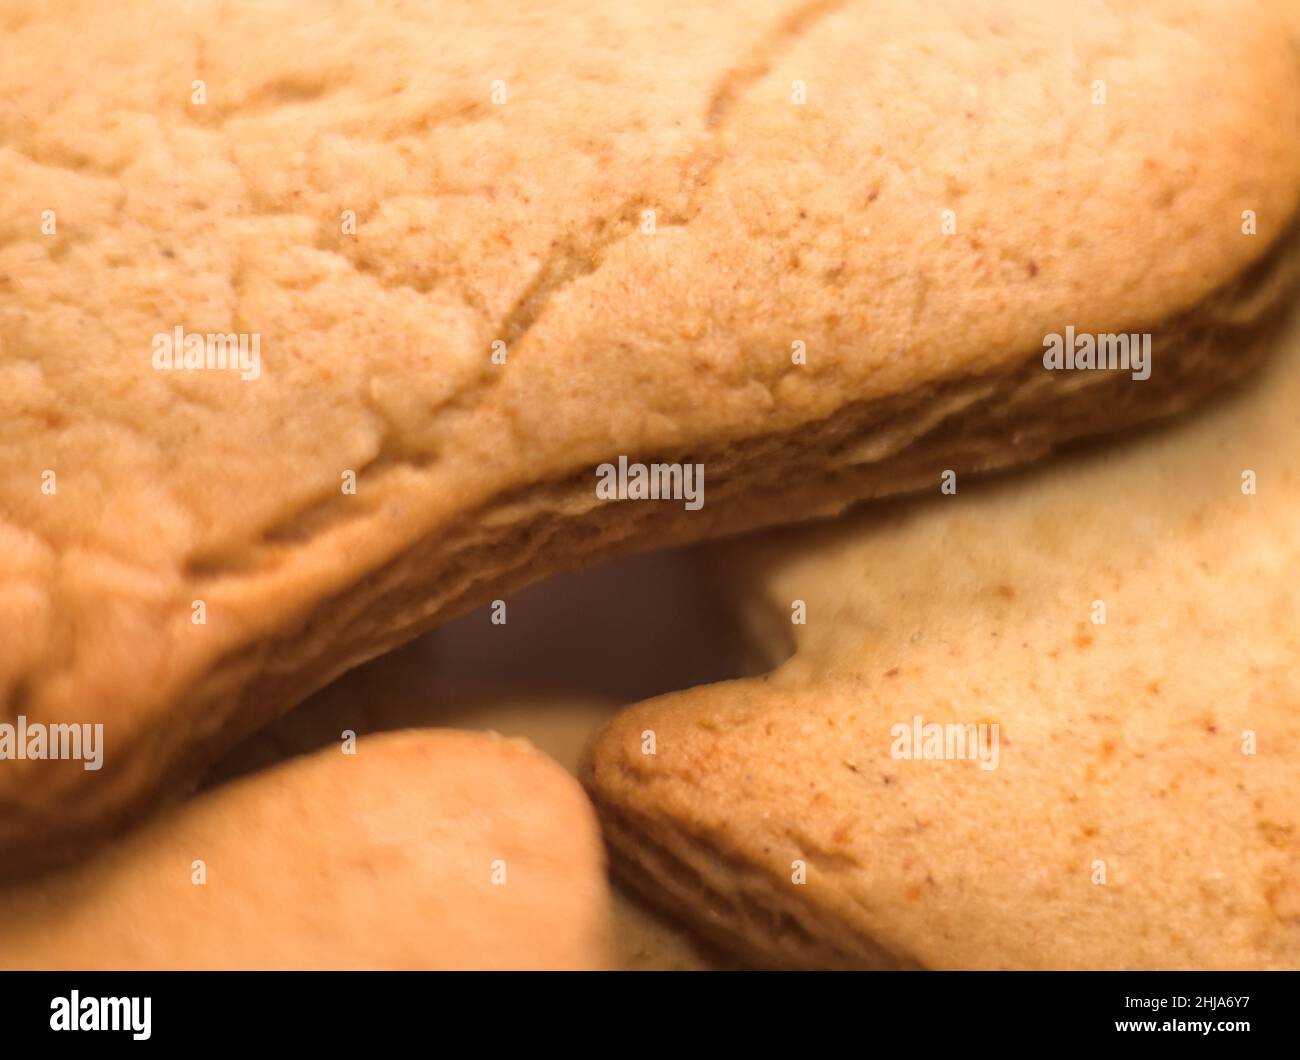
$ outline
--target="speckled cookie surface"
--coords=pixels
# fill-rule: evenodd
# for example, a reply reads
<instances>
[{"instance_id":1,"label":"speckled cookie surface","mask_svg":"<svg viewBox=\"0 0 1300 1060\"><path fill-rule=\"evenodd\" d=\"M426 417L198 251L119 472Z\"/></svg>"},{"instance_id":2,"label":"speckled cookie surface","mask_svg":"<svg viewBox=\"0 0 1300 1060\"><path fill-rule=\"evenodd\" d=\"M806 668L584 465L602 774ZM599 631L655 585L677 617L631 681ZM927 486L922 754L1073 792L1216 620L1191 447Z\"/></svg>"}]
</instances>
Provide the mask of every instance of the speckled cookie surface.
<instances>
[{"instance_id":1,"label":"speckled cookie surface","mask_svg":"<svg viewBox=\"0 0 1300 1060\"><path fill-rule=\"evenodd\" d=\"M1293 39L1266 6L1244 19L1234 4L1150 2L1078 15L1074 3L726 3L474 3L12 3L0 11L0 715L46 724L103 722L105 766L92 774L74 762L0 761L0 872L77 852L196 778L203 761L339 673L459 611L549 572L622 551L803 517L929 481L932 461L970 471L1038 457L1057 440L1172 411L1247 365L1200 340L1251 300L1296 211L1300 98ZM1165 329L1151 380L1135 385L1107 372L1046 380L1034 372L1044 331ZM619 455L706 462L706 507L597 502L592 470ZM258 372L159 370L154 341L176 330L258 337ZM1257 235L1242 234L1243 210L1258 217Z\"/></svg>"},{"instance_id":2,"label":"speckled cookie surface","mask_svg":"<svg viewBox=\"0 0 1300 1060\"><path fill-rule=\"evenodd\" d=\"M1129 448L1103 447L1011 481L962 485L955 496L876 505L822 528L768 534L728 546L704 562L728 585L776 669L766 678L708 686L646 702L619 715L590 748L586 777L602 815L618 868L639 890L690 916L702 931L764 964L825 967L1036 968L1300 968L1300 680L1294 663L1300 650L1300 478L1295 457L1300 434L1300 324L1279 359L1238 394Z\"/></svg>"}]
</instances>

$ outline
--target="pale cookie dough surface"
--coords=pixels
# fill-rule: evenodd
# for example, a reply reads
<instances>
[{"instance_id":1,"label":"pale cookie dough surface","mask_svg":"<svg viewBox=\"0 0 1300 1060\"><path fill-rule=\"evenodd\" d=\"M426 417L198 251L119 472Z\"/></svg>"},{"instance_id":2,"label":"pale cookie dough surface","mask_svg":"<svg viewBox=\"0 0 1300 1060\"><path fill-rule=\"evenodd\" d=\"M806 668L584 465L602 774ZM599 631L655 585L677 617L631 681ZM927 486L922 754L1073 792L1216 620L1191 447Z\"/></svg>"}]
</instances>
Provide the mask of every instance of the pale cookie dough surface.
<instances>
[{"instance_id":1,"label":"pale cookie dough surface","mask_svg":"<svg viewBox=\"0 0 1300 1060\"><path fill-rule=\"evenodd\" d=\"M756 960L782 966L980 968L1300 968L1300 562L1300 330L1297 325L1269 370L1209 409L1126 446L1098 446L1041 471L996 482L960 482L956 495L877 505L816 529L771 534L714 547L702 564L735 593L737 611L782 665L762 679L714 685L645 702L620 715L594 741L584 775L603 819L617 869L643 892L692 916L698 929ZM998 761L929 757L903 737L920 722L998 725ZM795 601L806 605L806 625L791 623ZM642 753L647 729L657 738L654 756Z\"/></svg>"},{"instance_id":2,"label":"pale cookie dough surface","mask_svg":"<svg viewBox=\"0 0 1300 1060\"><path fill-rule=\"evenodd\" d=\"M72 763L0 762L0 872L75 854L188 785L221 750L342 672L503 591L602 556L832 511L856 498L917 487L937 459L966 472L1034 458L1062 439L1173 411L1250 364L1202 341L1258 301L1256 264L1276 257L1300 191L1300 77L1280 6L1162 0L1078 12L1075 2L596 2L90 3L5 1L0 14L0 616L0 715L50 723L103 722L106 763L93 776ZM1153 378L1134 386L1122 374L1034 372L1044 334L1068 325L1087 331L1159 330ZM605 504L594 498L594 466L620 456L706 463L706 506ZM154 368L155 336L184 332L258 337L258 376ZM1258 236L1241 234L1243 210L1258 216Z\"/></svg>"},{"instance_id":3,"label":"pale cookie dough surface","mask_svg":"<svg viewBox=\"0 0 1300 1060\"><path fill-rule=\"evenodd\" d=\"M614 952L603 851L593 814L579 786L554 763L524 743L479 733L421 730L370 737L357 742L355 755L344 755L338 745L205 793L71 871L0 890L0 969L596 969L610 966ZM195 883L196 861L202 861L203 884Z\"/></svg>"}]
</instances>

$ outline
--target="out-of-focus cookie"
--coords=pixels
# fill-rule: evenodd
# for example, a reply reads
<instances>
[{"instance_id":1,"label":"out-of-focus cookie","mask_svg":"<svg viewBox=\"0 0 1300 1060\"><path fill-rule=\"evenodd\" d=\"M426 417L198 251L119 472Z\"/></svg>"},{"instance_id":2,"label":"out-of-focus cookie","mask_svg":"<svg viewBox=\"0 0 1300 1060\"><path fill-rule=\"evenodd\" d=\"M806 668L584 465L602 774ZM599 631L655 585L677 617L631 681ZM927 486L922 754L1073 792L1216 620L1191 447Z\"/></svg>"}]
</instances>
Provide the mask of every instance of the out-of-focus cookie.
<instances>
[{"instance_id":1,"label":"out-of-focus cookie","mask_svg":"<svg viewBox=\"0 0 1300 1060\"><path fill-rule=\"evenodd\" d=\"M560 767L521 741L454 730L418 730L363 738L350 756L336 746L203 794L72 871L0 890L0 969L595 969L609 966L614 951L603 850L592 810L580 788Z\"/></svg>"}]
</instances>

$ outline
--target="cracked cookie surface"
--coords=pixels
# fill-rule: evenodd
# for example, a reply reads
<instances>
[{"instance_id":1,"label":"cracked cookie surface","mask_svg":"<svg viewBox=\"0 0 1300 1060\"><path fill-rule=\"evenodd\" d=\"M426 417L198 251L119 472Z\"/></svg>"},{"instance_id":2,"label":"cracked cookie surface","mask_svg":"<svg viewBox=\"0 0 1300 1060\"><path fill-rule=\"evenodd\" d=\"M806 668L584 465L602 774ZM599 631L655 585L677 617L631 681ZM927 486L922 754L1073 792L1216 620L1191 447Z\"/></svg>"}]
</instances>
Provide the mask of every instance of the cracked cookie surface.
<instances>
[{"instance_id":1,"label":"cracked cookie surface","mask_svg":"<svg viewBox=\"0 0 1300 1060\"><path fill-rule=\"evenodd\" d=\"M0 3L0 554L0 702L6 717L105 723L105 768L92 776L70 763L0 762L0 872L77 852L195 779L200 764L340 672L479 602L552 571L616 553L798 518L918 484L915 449L953 455L965 471L1038 457L1058 440L1178 409L1247 365L1168 349L1148 391L1074 378L1050 394L1023 377L1046 330L1147 328L1192 314L1274 252L1296 208L1300 106L1292 39L1266 7L1248 21L1231 4L1153 2L1079 22L1069 4L911 3L556 3L120 4ZM710 460L710 505L700 515L596 505L591 469L619 453ZM261 377L153 370L150 339L173 329L260 336ZM1241 236L1241 210L1258 213L1259 236ZM1089 99L1094 80L1111 88L1104 107ZM791 364L792 342L806 344L808 364Z\"/></svg>"}]
</instances>

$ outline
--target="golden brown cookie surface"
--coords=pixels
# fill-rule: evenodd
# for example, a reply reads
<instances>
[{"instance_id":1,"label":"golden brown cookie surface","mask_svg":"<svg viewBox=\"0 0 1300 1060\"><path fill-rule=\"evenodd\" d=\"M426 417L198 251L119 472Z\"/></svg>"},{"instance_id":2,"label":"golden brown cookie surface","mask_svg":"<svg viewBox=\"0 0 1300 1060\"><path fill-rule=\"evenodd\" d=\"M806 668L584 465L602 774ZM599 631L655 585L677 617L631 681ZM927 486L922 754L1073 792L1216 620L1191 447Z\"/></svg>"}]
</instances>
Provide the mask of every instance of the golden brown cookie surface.
<instances>
[{"instance_id":1,"label":"golden brown cookie surface","mask_svg":"<svg viewBox=\"0 0 1300 1060\"><path fill-rule=\"evenodd\" d=\"M1104 446L1012 480L960 484L956 495L877 505L836 523L733 543L707 561L736 590L737 608L762 631L777 669L765 678L713 685L648 701L621 714L593 743L586 774L620 870L643 891L695 915L696 926L762 962L779 965L965 968L1294 968L1300 965L1300 675L1300 596L1293 576L1300 559L1300 326L1279 359L1238 393L1127 448ZM801 601L807 624L791 623Z\"/></svg>"},{"instance_id":2,"label":"golden brown cookie surface","mask_svg":"<svg viewBox=\"0 0 1300 1060\"><path fill-rule=\"evenodd\" d=\"M1269 257L1296 210L1300 100L1291 41L1265 9L1245 20L1232 4L1151 2L1079 21L1069 3L808 3L516 3L296 4L5 4L0 112L0 714L45 725L103 722L103 770L33 760L0 762L0 846L5 872L73 853L194 779L212 755L340 672L497 593L605 555L834 510L855 498L913 487L949 458L963 471L1033 458L1059 439L1170 411L1246 366L1197 342L1257 292L1246 270ZM1045 331L1155 329L1172 320L1151 379L1134 385L1104 373L1047 381L1034 368ZM705 463L706 507L599 502L592 471L618 455ZM180 337L233 336L241 369L179 369L163 354ZM1244 210L1258 215L1258 236L1241 234Z\"/></svg>"}]
</instances>

